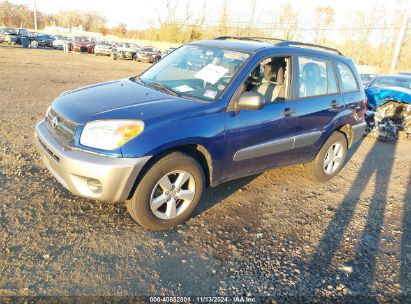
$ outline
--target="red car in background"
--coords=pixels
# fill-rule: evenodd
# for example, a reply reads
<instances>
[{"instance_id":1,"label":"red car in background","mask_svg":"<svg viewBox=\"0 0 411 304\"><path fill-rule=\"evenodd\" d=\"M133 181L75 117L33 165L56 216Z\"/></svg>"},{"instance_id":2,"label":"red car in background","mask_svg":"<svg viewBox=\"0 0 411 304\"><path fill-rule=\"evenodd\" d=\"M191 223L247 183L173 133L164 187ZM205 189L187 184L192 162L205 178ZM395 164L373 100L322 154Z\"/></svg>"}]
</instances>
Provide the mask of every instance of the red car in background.
<instances>
[{"instance_id":1,"label":"red car in background","mask_svg":"<svg viewBox=\"0 0 411 304\"><path fill-rule=\"evenodd\" d=\"M97 41L93 38L89 37L74 37L74 40L72 44L72 51L94 53L94 49L96 42Z\"/></svg>"}]
</instances>

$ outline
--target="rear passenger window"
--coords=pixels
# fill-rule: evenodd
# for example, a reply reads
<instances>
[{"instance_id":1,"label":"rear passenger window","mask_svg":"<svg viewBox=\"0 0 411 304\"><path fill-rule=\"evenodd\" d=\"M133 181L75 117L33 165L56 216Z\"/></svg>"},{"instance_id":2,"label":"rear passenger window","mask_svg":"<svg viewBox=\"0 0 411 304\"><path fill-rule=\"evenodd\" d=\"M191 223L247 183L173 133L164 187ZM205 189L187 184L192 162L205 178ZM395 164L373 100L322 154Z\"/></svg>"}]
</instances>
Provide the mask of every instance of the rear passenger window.
<instances>
[{"instance_id":1,"label":"rear passenger window","mask_svg":"<svg viewBox=\"0 0 411 304\"><path fill-rule=\"evenodd\" d=\"M342 91L345 92L357 91L359 89L358 86L357 82L350 68L345 64L339 62L338 64L337 62L338 69L341 77L342 83Z\"/></svg>"},{"instance_id":2,"label":"rear passenger window","mask_svg":"<svg viewBox=\"0 0 411 304\"><path fill-rule=\"evenodd\" d=\"M304 57L299 57L298 63L299 69L299 97L306 97L324 95L329 94L333 94L338 92L337 84L334 72L332 65L329 61L316 58Z\"/></svg>"}]
</instances>

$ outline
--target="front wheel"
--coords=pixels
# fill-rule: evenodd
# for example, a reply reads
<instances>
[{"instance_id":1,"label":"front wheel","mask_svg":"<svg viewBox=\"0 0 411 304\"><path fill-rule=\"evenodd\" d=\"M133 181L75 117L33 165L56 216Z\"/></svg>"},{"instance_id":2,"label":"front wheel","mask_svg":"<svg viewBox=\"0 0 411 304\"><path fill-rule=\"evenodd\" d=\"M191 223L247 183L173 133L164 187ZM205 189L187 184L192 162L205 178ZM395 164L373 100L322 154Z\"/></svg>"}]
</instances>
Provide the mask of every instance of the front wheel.
<instances>
[{"instance_id":1,"label":"front wheel","mask_svg":"<svg viewBox=\"0 0 411 304\"><path fill-rule=\"evenodd\" d=\"M144 174L139 182L132 198L126 202L127 208L131 216L142 226L148 229L155 230L163 230L168 229L183 223L188 219L200 200L204 187L204 174L203 170L197 161L187 154L180 152L172 152L155 162Z\"/></svg>"},{"instance_id":2,"label":"front wheel","mask_svg":"<svg viewBox=\"0 0 411 304\"><path fill-rule=\"evenodd\" d=\"M316 157L311 163L307 164L307 168L309 172L313 178L319 181L326 181L330 179L336 175L343 167L347 151L347 140L344 134L340 133L342 132L335 131L327 140L322 147L318 153Z\"/></svg>"}]
</instances>

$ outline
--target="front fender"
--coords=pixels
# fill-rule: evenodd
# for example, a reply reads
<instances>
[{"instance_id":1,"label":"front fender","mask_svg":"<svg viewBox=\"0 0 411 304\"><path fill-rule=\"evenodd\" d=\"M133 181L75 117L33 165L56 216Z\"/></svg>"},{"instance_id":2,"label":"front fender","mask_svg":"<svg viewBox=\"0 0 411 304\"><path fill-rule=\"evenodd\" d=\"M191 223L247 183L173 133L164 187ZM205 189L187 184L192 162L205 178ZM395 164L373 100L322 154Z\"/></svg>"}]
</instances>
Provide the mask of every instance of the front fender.
<instances>
[{"instance_id":1,"label":"front fender","mask_svg":"<svg viewBox=\"0 0 411 304\"><path fill-rule=\"evenodd\" d=\"M123 146L121 150L123 157L133 157L154 156L171 149L187 145L201 145L209 152L213 166L213 179L218 177L221 161L224 155L224 139L225 135L224 128L224 111L218 111L204 115L196 116L179 120L174 120L169 123L157 123L155 127L149 128L136 138Z\"/></svg>"}]
</instances>

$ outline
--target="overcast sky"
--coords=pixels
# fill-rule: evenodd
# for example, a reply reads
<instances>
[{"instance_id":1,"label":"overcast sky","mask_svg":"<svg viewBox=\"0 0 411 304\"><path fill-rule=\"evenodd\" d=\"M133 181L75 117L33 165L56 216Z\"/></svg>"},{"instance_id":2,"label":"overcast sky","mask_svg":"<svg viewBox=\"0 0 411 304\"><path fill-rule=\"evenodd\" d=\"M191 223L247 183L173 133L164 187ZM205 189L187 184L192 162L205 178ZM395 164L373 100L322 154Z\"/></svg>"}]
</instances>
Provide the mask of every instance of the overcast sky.
<instances>
[{"instance_id":1,"label":"overcast sky","mask_svg":"<svg viewBox=\"0 0 411 304\"><path fill-rule=\"evenodd\" d=\"M62 10L72 9L76 10L91 11L104 15L108 18L108 26L110 27L119 23L126 23L129 29L135 29L148 27L149 23L158 20L158 14L165 14L165 8L166 0L116 0L112 1L106 0L36 0L38 10L48 13L56 13ZM347 14L354 10L372 10L378 7L384 6L388 11L395 6L404 8L411 1L407 0L299 0L257 0L258 10L256 14L257 19L260 11L268 9L272 10L288 2L294 7L300 10L301 14L308 19L313 10L317 6L332 6L336 13L336 19L338 23L344 23L344 19ZM230 6L230 16L237 20L247 20L249 12L251 0L229 0ZM224 0L207 0L206 2L208 21L218 20ZM201 9L201 0L188 0L190 5L192 10ZM27 4L32 8L34 4L34 0L9 0L10 2L18 4ZM186 9L181 6L181 14ZM180 0L183 5L187 0ZM254 23L258 25L258 19Z\"/></svg>"}]
</instances>

